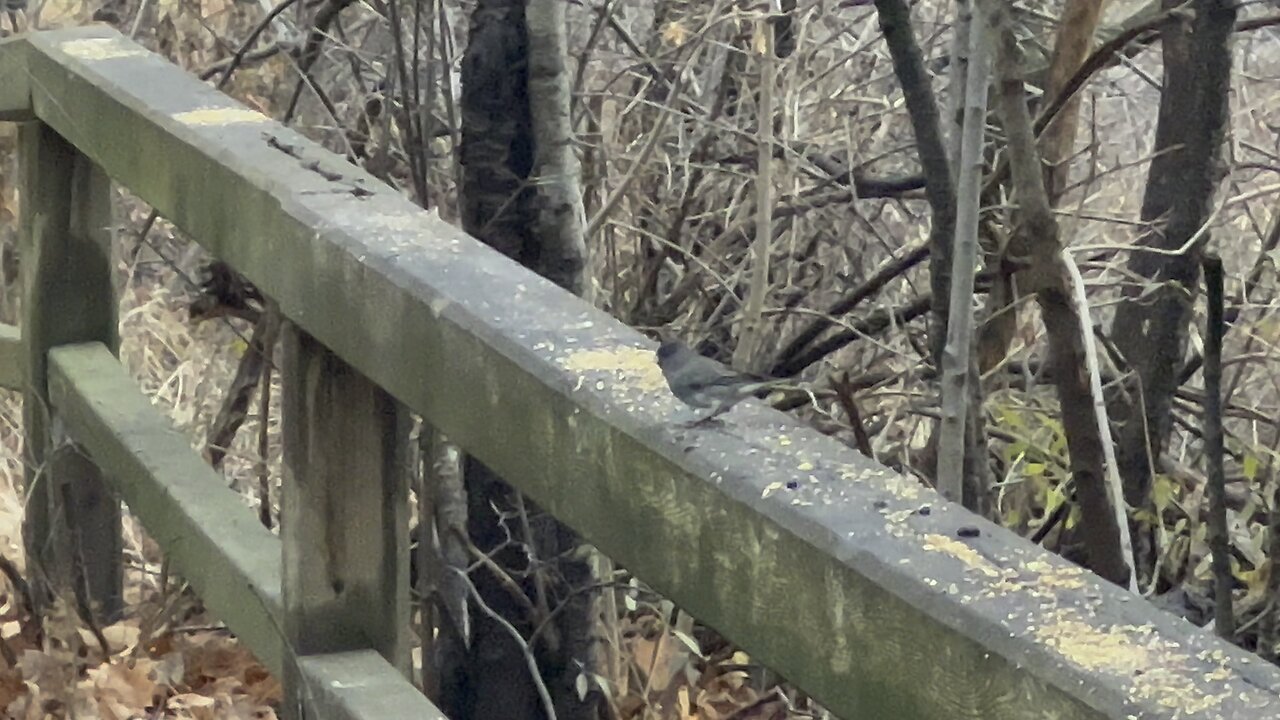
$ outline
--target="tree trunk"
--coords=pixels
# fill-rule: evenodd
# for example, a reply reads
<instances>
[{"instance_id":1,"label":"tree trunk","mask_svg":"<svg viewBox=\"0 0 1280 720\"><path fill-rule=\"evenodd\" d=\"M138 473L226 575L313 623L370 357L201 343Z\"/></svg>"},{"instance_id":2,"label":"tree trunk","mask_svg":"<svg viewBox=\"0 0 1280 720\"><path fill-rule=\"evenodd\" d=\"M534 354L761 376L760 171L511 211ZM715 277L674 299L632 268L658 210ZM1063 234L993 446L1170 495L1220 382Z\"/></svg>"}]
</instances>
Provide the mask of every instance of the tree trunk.
<instances>
[{"instance_id":1,"label":"tree trunk","mask_svg":"<svg viewBox=\"0 0 1280 720\"><path fill-rule=\"evenodd\" d=\"M941 393L941 421L938 426L937 485L944 495L978 512L987 508L986 460L987 454L982 409L982 387L977 372L976 348L972 344L974 325L973 303L974 275L979 249L979 216L990 67L990 55L985 23L964 23L970 34L965 66L968 75L964 83L967 90L963 112L963 123L958 140L961 146L954 171L957 189L951 292L946 344L938 362Z\"/></svg>"},{"instance_id":2,"label":"tree trunk","mask_svg":"<svg viewBox=\"0 0 1280 720\"><path fill-rule=\"evenodd\" d=\"M1139 246L1175 251L1189 244L1182 253L1166 254L1137 251L1130 253L1127 268L1130 276L1148 279L1146 284L1129 283L1114 318L1111 335L1132 374L1124 394L1112 399L1111 416L1119 423L1117 460L1125 486L1128 505L1142 508L1148 500L1152 473L1151 460L1159 456L1170 431L1170 407L1184 359L1198 279L1200 255L1209 232L1201 232L1223 172L1219 156L1229 120L1228 101L1232 58L1229 43L1237 15L1236 3L1226 0L1195 0L1194 18L1170 22L1162 31L1165 74L1155 141L1141 217L1154 228L1140 239ZM1166 8L1181 4L1176 0L1163 0Z\"/></svg>"},{"instance_id":3,"label":"tree trunk","mask_svg":"<svg viewBox=\"0 0 1280 720\"><path fill-rule=\"evenodd\" d=\"M570 79L565 67L564 4L539 0L480 0L473 13L462 73L461 214L467 232L574 293L584 292L585 240L579 170L570 125ZM462 463L467 497L466 529L474 552L490 558L469 574L479 599L493 614L478 608L470 612L471 640L462 668L441 667L441 707L452 719L487 718L541 720L547 716L543 692L549 692L557 718L597 718L604 703L596 688L582 698L576 690L581 672L593 672L593 640L599 592L575 592L594 583L588 553L576 552L583 543L573 531L535 507L477 460L467 456ZM526 647L538 662L539 678L529 675ZM567 603L550 622L552 609Z\"/></svg>"},{"instance_id":4,"label":"tree trunk","mask_svg":"<svg viewBox=\"0 0 1280 720\"><path fill-rule=\"evenodd\" d=\"M943 494L973 510L983 512L987 504L987 448L982 389L971 344L973 325L971 303L976 253L956 258L957 203L955 165L944 138L943 124L928 73L910 23L910 8L904 0L876 0L879 21L892 57L896 75L902 87L918 149L931 215L929 242L931 302L929 329L930 356L943 379L944 421L936 428L928 446L937 448L934 476ZM964 321L953 338L949 326L957 318ZM952 298L952 277L959 278L955 294ZM980 150L983 133L978 129L977 143ZM981 94L985 118L985 85ZM963 302L952 315L951 309L956 302Z\"/></svg>"},{"instance_id":5,"label":"tree trunk","mask_svg":"<svg viewBox=\"0 0 1280 720\"><path fill-rule=\"evenodd\" d=\"M1050 65L1048 83L1044 97L1053 99L1060 93L1092 49L1092 43L1106 0L1067 0L1059 24ZM1080 98L1077 94L1059 113L1040 138L1041 151L1046 165L1045 175L1046 191L1051 205L1056 207L1069 178L1070 163L1076 134Z\"/></svg>"},{"instance_id":6,"label":"tree trunk","mask_svg":"<svg viewBox=\"0 0 1280 720\"><path fill-rule=\"evenodd\" d=\"M1118 522L1114 505L1120 498L1113 497L1106 483L1102 430L1094 412L1094 398L1086 368L1090 366L1085 335L1092 329L1078 303L1074 302L1071 270L1062 248L1059 228L1049 205L1027 105L1025 86L1019 71L1019 47L1009 22L1008 9L998 0L980 2L983 19L991 24L998 50L996 98L1006 133L1014 196L1018 204L1018 228L1009 241L1010 253L1025 263L1026 269L1019 274L1019 285L1036 296L1044 320L1069 452L1071 471L1082 509L1082 529L1091 570L1112 582L1132 587L1131 561L1125 549L1127 529Z\"/></svg>"},{"instance_id":7,"label":"tree trunk","mask_svg":"<svg viewBox=\"0 0 1280 720\"><path fill-rule=\"evenodd\" d=\"M945 342L952 267L952 247L956 213L954 184L937 105L921 51L915 40L910 21L910 9L905 0L876 0L879 21L893 60L894 70L901 85L917 144L920 163L926 182L926 194L931 210L930 251L930 281L933 305L930 312L929 339L931 359L937 364L940 360Z\"/></svg>"},{"instance_id":8,"label":"tree trunk","mask_svg":"<svg viewBox=\"0 0 1280 720\"><path fill-rule=\"evenodd\" d=\"M529 64L528 93L535 149L534 170L538 199L537 241L540 248L541 263L535 270L567 290L581 297L585 291L585 214L580 183L581 169L575 152L571 113L571 78L566 65L567 49L565 8L564 0L529 0L526 13Z\"/></svg>"}]
</instances>

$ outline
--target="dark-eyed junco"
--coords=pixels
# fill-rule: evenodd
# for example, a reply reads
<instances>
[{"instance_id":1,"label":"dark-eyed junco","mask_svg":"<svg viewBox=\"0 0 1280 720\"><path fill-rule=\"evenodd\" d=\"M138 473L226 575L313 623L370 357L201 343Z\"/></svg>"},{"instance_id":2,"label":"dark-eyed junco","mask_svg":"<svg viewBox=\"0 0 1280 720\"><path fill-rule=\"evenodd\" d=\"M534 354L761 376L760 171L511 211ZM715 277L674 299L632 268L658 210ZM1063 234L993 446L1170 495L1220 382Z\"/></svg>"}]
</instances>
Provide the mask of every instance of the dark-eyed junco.
<instances>
[{"instance_id":1,"label":"dark-eyed junco","mask_svg":"<svg viewBox=\"0 0 1280 720\"><path fill-rule=\"evenodd\" d=\"M688 405L703 409L712 408L711 412L690 424L699 424L707 422L726 412L743 399L787 382L738 373L711 359L700 355L679 340L669 340L662 343L657 351L658 364L670 389L675 396Z\"/></svg>"}]
</instances>

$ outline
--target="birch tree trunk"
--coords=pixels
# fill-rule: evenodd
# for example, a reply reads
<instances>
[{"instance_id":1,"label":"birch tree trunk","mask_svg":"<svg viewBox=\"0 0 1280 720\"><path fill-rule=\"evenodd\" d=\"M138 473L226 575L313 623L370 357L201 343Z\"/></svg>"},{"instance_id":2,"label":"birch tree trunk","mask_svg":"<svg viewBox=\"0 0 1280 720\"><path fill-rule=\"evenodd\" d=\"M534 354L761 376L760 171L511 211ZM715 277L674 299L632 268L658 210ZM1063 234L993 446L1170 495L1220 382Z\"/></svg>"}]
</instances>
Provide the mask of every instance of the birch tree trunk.
<instances>
[{"instance_id":1,"label":"birch tree trunk","mask_svg":"<svg viewBox=\"0 0 1280 720\"><path fill-rule=\"evenodd\" d=\"M963 502L966 450L977 452L986 448L967 448L969 402L979 388L971 370L974 360L972 352L974 275L978 254L978 233L980 194L984 164L983 155L991 54L987 44L986 23L979 21L966 26L971 28L966 66L967 72L958 172L957 217L947 338L940 360L941 394L941 421L937 470L938 487L950 500Z\"/></svg>"},{"instance_id":2,"label":"birch tree trunk","mask_svg":"<svg viewBox=\"0 0 1280 720\"><path fill-rule=\"evenodd\" d=\"M565 4L563 0L527 0L526 23L528 31L528 95L535 148L533 173L537 198L538 238L541 251L540 274L576 295L585 296L587 292L584 271L586 265L585 216L581 186L581 170L575 147L571 116L571 76L566 65L567 51Z\"/></svg>"}]
</instances>

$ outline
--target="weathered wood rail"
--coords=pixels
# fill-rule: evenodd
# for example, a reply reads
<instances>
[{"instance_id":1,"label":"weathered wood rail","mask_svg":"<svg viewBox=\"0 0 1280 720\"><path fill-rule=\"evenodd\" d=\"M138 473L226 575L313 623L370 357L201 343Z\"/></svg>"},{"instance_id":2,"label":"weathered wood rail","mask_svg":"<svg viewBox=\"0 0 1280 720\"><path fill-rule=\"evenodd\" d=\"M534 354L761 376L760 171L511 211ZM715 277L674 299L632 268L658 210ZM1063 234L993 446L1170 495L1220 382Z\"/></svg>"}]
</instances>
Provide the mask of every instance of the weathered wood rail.
<instances>
[{"instance_id":1,"label":"weathered wood rail","mask_svg":"<svg viewBox=\"0 0 1280 720\"><path fill-rule=\"evenodd\" d=\"M110 30L93 28L30 35L0 43L0 120L23 122L25 326L0 332L0 384L25 390L28 407L49 410L28 418L28 443L53 457L71 441L83 447L98 469L38 465L47 486L69 485L78 523L109 541L113 511L96 474L120 494L214 611L278 674L311 717L386 718L439 716L404 677L408 650L404 485L397 448L403 406L416 412L632 571L846 718L1280 718L1280 675L1276 669L976 517L835 442L758 405L734 412L728 427L691 431L675 424L689 415L667 391L641 336L414 206L397 193L297 134L243 107ZM135 193L268 293L296 329L286 336L286 482L280 539L266 532L140 393L113 357L114 319L106 278L104 195L108 177ZM88 581L108 601L119 573L94 568ZM345 459L329 449L342 436Z\"/></svg>"}]
</instances>

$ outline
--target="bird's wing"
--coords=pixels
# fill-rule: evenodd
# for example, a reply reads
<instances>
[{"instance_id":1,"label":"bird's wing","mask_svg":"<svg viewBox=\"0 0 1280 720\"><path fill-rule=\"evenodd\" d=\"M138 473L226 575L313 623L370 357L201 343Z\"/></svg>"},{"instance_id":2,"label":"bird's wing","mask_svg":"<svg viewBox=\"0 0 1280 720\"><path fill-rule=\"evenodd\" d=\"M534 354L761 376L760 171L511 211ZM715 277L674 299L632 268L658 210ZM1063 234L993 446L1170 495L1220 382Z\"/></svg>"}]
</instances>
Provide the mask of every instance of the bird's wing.
<instances>
[{"instance_id":1,"label":"bird's wing","mask_svg":"<svg viewBox=\"0 0 1280 720\"><path fill-rule=\"evenodd\" d=\"M706 359L703 368L707 369L706 376L711 379L706 384L712 386L731 386L740 385L752 382L752 379L736 372L713 360Z\"/></svg>"}]
</instances>

